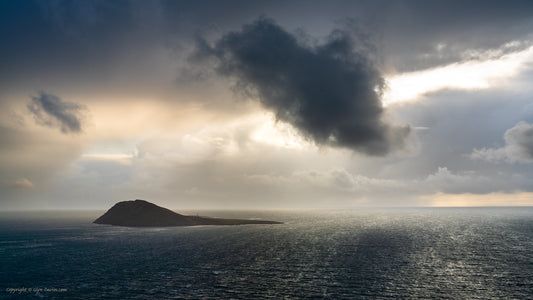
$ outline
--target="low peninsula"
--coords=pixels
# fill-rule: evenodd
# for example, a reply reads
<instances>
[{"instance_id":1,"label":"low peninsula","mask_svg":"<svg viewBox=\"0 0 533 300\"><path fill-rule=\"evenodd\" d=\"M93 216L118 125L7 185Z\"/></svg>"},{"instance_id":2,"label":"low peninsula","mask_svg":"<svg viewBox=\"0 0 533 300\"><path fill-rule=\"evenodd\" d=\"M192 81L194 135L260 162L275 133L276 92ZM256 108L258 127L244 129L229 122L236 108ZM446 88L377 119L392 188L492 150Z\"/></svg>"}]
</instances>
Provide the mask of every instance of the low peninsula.
<instances>
[{"instance_id":1,"label":"low peninsula","mask_svg":"<svg viewBox=\"0 0 533 300\"><path fill-rule=\"evenodd\" d=\"M230 219L215 218L195 216L190 216L182 215L144 200L134 200L118 202L105 213L92 223L133 227L157 227L180 226L215 225L234 225L257 224L282 224L281 222L262 220Z\"/></svg>"}]
</instances>

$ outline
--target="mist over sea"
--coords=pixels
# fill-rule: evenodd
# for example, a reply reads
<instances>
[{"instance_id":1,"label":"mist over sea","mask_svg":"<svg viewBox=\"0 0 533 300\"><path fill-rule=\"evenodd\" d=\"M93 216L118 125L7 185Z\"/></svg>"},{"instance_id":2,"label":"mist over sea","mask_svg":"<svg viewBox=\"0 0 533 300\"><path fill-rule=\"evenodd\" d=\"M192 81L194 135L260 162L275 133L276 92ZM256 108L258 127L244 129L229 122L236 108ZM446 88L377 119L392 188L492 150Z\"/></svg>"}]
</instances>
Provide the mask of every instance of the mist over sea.
<instances>
[{"instance_id":1,"label":"mist over sea","mask_svg":"<svg viewBox=\"0 0 533 300\"><path fill-rule=\"evenodd\" d=\"M155 228L130 228L91 224L103 212L0 212L0 299L24 299L33 298L56 299L222 299L309 298L360 299L418 298L487 299L525 299L533 296L533 207L520 208L423 208L316 211L242 211L238 212L216 211L199 211L200 215L234 218L258 218L286 222L281 225L208 226Z\"/></svg>"}]
</instances>

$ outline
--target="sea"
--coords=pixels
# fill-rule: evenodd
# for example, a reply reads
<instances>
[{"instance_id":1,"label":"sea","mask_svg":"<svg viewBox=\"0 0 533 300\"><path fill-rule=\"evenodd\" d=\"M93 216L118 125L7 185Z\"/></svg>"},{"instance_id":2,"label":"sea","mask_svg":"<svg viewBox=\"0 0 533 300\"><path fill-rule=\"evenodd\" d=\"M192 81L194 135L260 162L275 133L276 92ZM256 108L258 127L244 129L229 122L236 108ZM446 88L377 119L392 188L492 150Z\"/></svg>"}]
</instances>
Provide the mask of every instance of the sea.
<instances>
[{"instance_id":1,"label":"sea","mask_svg":"<svg viewBox=\"0 0 533 300\"><path fill-rule=\"evenodd\" d=\"M533 207L492 208L406 208L290 211L195 211L189 213L226 218L249 218L282 221L280 225L207 226L154 228L131 228L92 224L103 211L0 212L0 299L533 299Z\"/></svg>"}]
</instances>

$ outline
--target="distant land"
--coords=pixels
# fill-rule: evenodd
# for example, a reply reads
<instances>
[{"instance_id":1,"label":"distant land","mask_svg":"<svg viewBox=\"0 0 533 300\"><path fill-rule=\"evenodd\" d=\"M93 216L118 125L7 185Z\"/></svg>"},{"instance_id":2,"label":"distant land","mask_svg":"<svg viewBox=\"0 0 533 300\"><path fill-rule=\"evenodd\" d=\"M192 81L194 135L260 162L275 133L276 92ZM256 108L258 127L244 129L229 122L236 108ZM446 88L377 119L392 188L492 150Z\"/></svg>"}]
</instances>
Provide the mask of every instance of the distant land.
<instances>
[{"instance_id":1,"label":"distant land","mask_svg":"<svg viewBox=\"0 0 533 300\"><path fill-rule=\"evenodd\" d=\"M178 226L216 225L234 225L257 224L283 224L281 222L262 220L228 219L193 216L186 216L177 213L144 200L134 200L118 202L105 213L92 223L133 227L155 227Z\"/></svg>"}]
</instances>

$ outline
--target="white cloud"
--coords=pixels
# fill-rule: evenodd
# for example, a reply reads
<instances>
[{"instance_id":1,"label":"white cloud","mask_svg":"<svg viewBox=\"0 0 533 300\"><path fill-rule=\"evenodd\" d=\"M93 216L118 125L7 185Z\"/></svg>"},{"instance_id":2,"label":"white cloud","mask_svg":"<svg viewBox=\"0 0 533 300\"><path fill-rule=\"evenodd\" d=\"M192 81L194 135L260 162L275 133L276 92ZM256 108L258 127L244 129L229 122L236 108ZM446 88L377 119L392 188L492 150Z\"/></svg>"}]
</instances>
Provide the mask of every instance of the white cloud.
<instances>
[{"instance_id":1,"label":"white cloud","mask_svg":"<svg viewBox=\"0 0 533 300\"><path fill-rule=\"evenodd\" d=\"M385 179L373 178L357 174L353 174L342 168L323 170L303 170L295 171L287 175L271 175L267 174L255 175L248 175L246 181L269 186L275 188L292 189L296 187L305 190L322 190L353 193L353 195L360 196L368 192L372 193L402 188L402 190L404 185L401 181Z\"/></svg>"},{"instance_id":2,"label":"white cloud","mask_svg":"<svg viewBox=\"0 0 533 300\"><path fill-rule=\"evenodd\" d=\"M9 184L10 187L20 189L30 189L34 187L33 183L28 179L26 178L20 178L10 183Z\"/></svg>"},{"instance_id":3,"label":"white cloud","mask_svg":"<svg viewBox=\"0 0 533 300\"><path fill-rule=\"evenodd\" d=\"M533 124L529 124L524 122L520 122L504 133L505 146L498 148L490 148L474 149L469 157L475 160L483 160L495 163L503 161L514 163L533 163Z\"/></svg>"},{"instance_id":4,"label":"white cloud","mask_svg":"<svg viewBox=\"0 0 533 300\"><path fill-rule=\"evenodd\" d=\"M460 193L465 193L484 194L492 191L495 186L491 184L491 181L488 177L480 176L473 172L453 173L447 167L439 167L435 173L430 175L421 183L421 187L426 190L426 193L432 193L439 192L455 194Z\"/></svg>"},{"instance_id":5,"label":"white cloud","mask_svg":"<svg viewBox=\"0 0 533 300\"><path fill-rule=\"evenodd\" d=\"M468 156L472 159L475 160L484 160L489 162L496 163L507 159L507 149L504 147L500 148L488 148L474 149L472 153Z\"/></svg>"}]
</instances>

